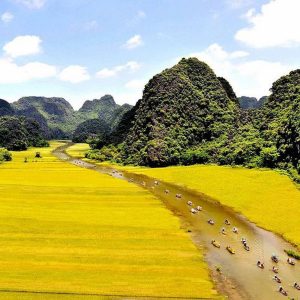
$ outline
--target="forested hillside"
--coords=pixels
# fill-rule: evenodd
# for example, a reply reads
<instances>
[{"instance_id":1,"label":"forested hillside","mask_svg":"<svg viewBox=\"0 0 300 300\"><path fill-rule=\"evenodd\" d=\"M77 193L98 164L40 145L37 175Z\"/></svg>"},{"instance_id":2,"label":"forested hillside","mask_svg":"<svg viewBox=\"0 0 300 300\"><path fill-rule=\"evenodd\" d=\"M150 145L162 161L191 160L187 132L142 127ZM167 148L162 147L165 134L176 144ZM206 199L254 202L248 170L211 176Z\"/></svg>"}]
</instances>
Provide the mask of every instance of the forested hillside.
<instances>
[{"instance_id":1,"label":"forested hillside","mask_svg":"<svg viewBox=\"0 0 300 300\"><path fill-rule=\"evenodd\" d=\"M9 150L26 150L29 146L42 147L48 145L43 136L41 129L39 125L36 121L23 117L9 116L0 117L0 147L3 147Z\"/></svg>"},{"instance_id":2,"label":"forested hillside","mask_svg":"<svg viewBox=\"0 0 300 300\"><path fill-rule=\"evenodd\" d=\"M110 159L121 163L154 166L162 166L178 164L213 163L224 165L243 165L249 167L267 167L287 170L296 180L300 181L299 177L300 165L299 161L300 155L300 109L300 71L297 70L281 78L273 84L272 93L269 97L263 97L258 101L254 98L237 98L229 82L223 78L218 78L206 64L194 59L183 59L175 66L162 72L149 81L145 88L143 97L134 108L124 115L122 120L113 132L105 141L101 141L99 145L107 144L103 149L91 151L88 155L101 160Z\"/></svg>"},{"instance_id":3,"label":"forested hillside","mask_svg":"<svg viewBox=\"0 0 300 300\"><path fill-rule=\"evenodd\" d=\"M135 121L124 142L124 159L127 163L131 163L154 166L161 166L180 163L182 154L188 149L200 143L212 140L220 136L224 132L231 132L237 124L238 118L238 106L235 100L230 99L219 80L214 73L206 64L195 59L182 59L177 65L155 76L145 87L143 98L136 112Z\"/></svg>"},{"instance_id":4,"label":"forested hillside","mask_svg":"<svg viewBox=\"0 0 300 300\"><path fill-rule=\"evenodd\" d=\"M111 130L108 131L114 130L119 123L124 114L132 108L132 106L125 104L121 106L115 103L113 97L109 95L105 95L103 98L97 99L91 101L87 100L79 111L75 111L68 101L63 98L58 98L54 97L50 98L44 97L24 97L11 104L4 100L0 99L0 116L23 116L35 120L39 125L44 136L48 139L57 139L72 138L74 133L78 127L80 125L88 120L97 119L107 124Z\"/></svg>"}]
</instances>

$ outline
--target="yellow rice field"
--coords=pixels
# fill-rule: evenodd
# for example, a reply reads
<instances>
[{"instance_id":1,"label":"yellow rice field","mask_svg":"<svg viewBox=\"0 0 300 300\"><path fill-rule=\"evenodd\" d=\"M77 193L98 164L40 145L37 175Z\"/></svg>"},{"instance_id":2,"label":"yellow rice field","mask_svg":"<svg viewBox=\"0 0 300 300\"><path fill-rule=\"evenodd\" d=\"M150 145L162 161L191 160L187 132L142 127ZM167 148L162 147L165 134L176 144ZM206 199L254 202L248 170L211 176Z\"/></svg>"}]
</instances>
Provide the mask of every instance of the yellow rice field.
<instances>
[{"instance_id":1,"label":"yellow rice field","mask_svg":"<svg viewBox=\"0 0 300 300\"><path fill-rule=\"evenodd\" d=\"M177 166L173 167L152 169L148 168L128 167L119 167L130 172L144 174L168 182L186 187L205 194L215 199L239 212L258 225L262 227L277 233L283 236L288 240L300 246L300 220L299 216L300 208L300 191L294 183L287 176L282 175L275 171L269 170L249 169L237 167L235 168L222 166L204 165L196 165L192 166ZM89 148L82 144L80 150ZM75 150L77 146L73 146L73 151Z\"/></svg>"},{"instance_id":2,"label":"yellow rice field","mask_svg":"<svg viewBox=\"0 0 300 300\"><path fill-rule=\"evenodd\" d=\"M181 229L178 219L165 208L160 201L144 190L132 184L60 161L51 155L51 150L60 145L51 142L51 148L33 149L23 152L13 152L13 161L0 165L0 299L102 299L106 295L120 295L124 297L145 296L213 298L218 297L214 290L202 252L195 248L186 232ZM74 293L74 295L54 294L22 294L17 291L53 293ZM43 158L37 161L33 158L36 151L40 151ZM104 296L84 296L84 294L95 294ZM29 162L23 162L26 156Z\"/></svg>"}]
</instances>

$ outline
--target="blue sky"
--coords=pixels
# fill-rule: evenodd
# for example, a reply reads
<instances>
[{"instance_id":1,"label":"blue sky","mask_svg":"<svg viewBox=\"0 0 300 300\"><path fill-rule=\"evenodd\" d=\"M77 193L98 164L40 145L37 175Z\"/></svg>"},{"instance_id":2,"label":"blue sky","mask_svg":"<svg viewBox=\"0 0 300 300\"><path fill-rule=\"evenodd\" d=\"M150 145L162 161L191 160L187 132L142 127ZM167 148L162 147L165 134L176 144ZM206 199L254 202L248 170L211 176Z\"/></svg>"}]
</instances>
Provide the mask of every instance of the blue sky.
<instances>
[{"instance_id":1,"label":"blue sky","mask_svg":"<svg viewBox=\"0 0 300 300\"><path fill-rule=\"evenodd\" d=\"M195 56L209 64L217 74L225 77L230 81L238 95L246 95L259 97L267 94L272 82L289 71L300 67L299 49L300 45L300 22L297 14L300 10L300 0L111 0L107 1L97 0L0 0L0 97L12 102L23 96L36 95L65 97L76 108L80 107L84 100L98 98L107 93L111 93L119 104L127 102L133 104L141 97L144 84L153 76L164 69L173 65L182 57Z\"/></svg>"}]
</instances>

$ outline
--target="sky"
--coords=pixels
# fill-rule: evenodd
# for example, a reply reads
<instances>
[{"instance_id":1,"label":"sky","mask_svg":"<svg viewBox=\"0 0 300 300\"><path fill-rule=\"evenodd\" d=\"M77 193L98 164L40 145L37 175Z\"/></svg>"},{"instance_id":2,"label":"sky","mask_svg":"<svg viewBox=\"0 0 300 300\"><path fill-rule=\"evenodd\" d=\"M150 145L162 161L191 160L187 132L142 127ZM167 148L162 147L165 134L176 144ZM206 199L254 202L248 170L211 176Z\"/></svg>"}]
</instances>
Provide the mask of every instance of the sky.
<instances>
[{"instance_id":1,"label":"sky","mask_svg":"<svg viewBox=\"0 0 300 300\"><path fill-rule=\"evenodd\" d=\"M11 102L25 96L65 97L77 110L86 99L97 99L106 94L112 94L118 104L128 103L133 104L141 98L144 86L154 75L174 65L183 57L196 57L210 65L218 76L223 76L230 82L238 96L242 95L260 97L268 94L273 82L292 70L300 68L300 19L298 15L300 10L300 0L102 0L0 0L0 98Z\"/></svg>"}]
</instances>

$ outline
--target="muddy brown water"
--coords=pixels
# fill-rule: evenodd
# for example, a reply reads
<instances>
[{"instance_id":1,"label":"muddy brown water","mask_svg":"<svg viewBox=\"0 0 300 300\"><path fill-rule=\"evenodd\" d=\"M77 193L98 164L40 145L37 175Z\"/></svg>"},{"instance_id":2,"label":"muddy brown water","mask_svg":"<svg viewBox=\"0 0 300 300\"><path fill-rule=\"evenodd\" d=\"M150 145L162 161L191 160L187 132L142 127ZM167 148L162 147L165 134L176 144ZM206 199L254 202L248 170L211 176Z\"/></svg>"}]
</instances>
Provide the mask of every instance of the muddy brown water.
<instances>
[{"instance_id":1,"label":"muddy brown water","mask_svg":"<svg viewBox=\"0 0 300 300\"><path fill-rule=\"evenodd\" d=\"M80 167L91 169L140 186L148 190L163 202L167 208L180 218L184 229L190 232L191 238L198 248L205 248L205 258L209 266L217 288L221 293L225 293L229 299L260 299L264 300L273 299L300 299L300 292L293 287L295 282L300 283L300 260L294 267L288 264L284 249L298 251L295 247L277 235L256 226L232 210L221 205L217 202L203 194L197 193L179 186L159 181L158 185L154 184L156 179L141 175L118 171L111 167L105 167L86 162L68 155L64 151L73 144L68 143L56 149L53 153L59 158ZM281 285L273 279L274 274L271 269L274 265L279 268L278 276L282 281ZM242 237L246 238L250 251L245 250L241 242ZM278 292L280 285L289 293L287 298ZM276 264L271 261L271 254L276 254L280 261ZM190 210L201 205L202 211L192 214ZM221 247L217 248L211 244L212 238L220 243ZM261 269L256 266L258 260L264 262L265 268ZM225 249L229 245L235 250L236 254L231 254ZM215 225L207 224L209 219L214 219ZM224 225L224 219L230 220L231 225ZM233 227L238 227L238 234L232 232ZM226 231L226 236L220 232L223 227ZM220 274L216 271L216 267L222 270ZM181 198L176 198L176 194L182 194ZM192 206L187 205L188 200L192 202ZM164 190L170 190L167 195Z\"/></svg>"}]
</instances>

